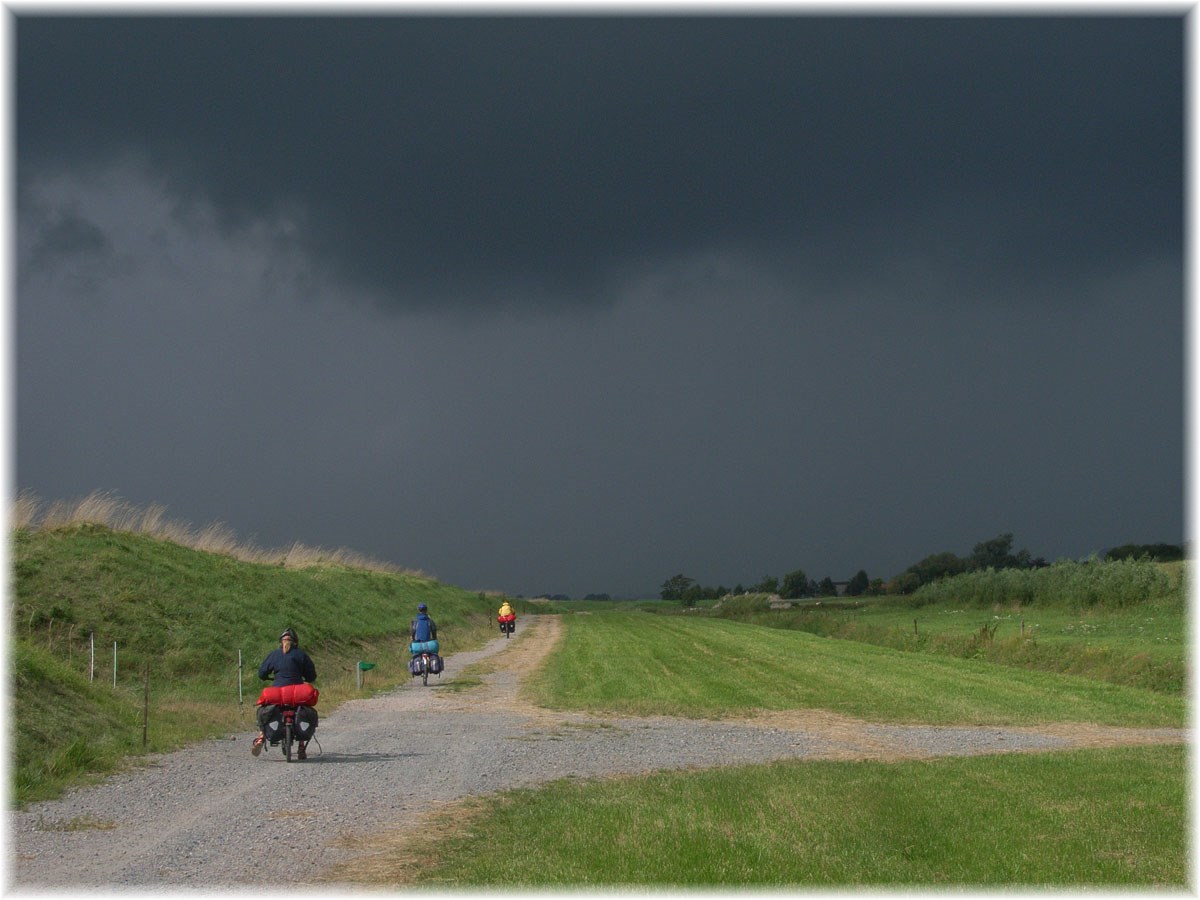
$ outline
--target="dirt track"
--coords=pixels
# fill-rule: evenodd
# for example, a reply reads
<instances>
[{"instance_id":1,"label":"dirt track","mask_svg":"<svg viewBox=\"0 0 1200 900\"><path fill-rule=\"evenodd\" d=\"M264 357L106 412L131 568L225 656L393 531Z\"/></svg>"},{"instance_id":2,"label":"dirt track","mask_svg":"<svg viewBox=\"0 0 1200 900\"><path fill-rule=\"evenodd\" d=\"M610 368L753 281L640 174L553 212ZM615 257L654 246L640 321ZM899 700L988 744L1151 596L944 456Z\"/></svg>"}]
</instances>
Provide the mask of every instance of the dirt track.
<instances>
[{"instance_id":1,"label":"dirt track","mask_svg":"<svg viewBox=\"0 0 1200 900\"><path fill-rule=\"evenodd\" d=\"M1066 725L1031 728L899 726L863 722L823 712L788 712L731 721L612 717L550 711L530 706L519 697L520 672L529 671L558 641L562 624L558 616L526 617L512 641L498 637L481 650L448 657L445 680L482 663L482 685L463 691L412 682L385 695L348 703L321 720L319 747L305 764L287 764L275 750L253 759L248 732L154 759L150 764L11 816L10 889L196 886L228 888L316 882L363 850L355 835L400 833L434 809L465 798L562 777L628 774L655 769L718 766L786 758L893 759L1185 741L1187 730Z\"/></svg>"}]
</instances>

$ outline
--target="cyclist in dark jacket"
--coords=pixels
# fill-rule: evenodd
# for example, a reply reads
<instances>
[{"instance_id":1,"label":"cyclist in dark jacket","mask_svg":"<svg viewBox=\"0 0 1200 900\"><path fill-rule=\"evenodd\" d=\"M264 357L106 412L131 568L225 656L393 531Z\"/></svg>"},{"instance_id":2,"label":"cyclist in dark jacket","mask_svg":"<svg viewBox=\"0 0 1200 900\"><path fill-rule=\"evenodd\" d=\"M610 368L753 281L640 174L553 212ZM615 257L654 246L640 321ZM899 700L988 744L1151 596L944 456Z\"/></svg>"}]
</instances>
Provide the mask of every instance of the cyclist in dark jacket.
<instances>
[{"instance_id":1,"label":"cyclist in dark jacket","mask_svg":"<svg viewBox=\"0 0 1200 900\"><path fill-rule=\"evenodd\" d=\"M299 648L296 633L289 627L280 636L280 647L272 651L260 666L258 674L260 679L267 680L274 674L274 685L279 687L316 681L317 676L314 663L304 650Z\"/></svg>"},{"instance_id":2,"label":"cyclist in dark jacket","mask_svg":"<svg viewBox=\"0 0 1200 900\"><path fill-rule=\"evenodd\" d=\"M272 651L261 664L258 673L260 679L267 680L274 674L274 686L281 687L315 681L317 677L315 665L306 652L299 648L296 632L288 627L280 636L280 647ZM252 743L251 751L253 756L258 756L265 741L265 735L261 731ZM300 741L298 749L299 759L306 759L306 741Z\"/></svg>"}]
</instances>

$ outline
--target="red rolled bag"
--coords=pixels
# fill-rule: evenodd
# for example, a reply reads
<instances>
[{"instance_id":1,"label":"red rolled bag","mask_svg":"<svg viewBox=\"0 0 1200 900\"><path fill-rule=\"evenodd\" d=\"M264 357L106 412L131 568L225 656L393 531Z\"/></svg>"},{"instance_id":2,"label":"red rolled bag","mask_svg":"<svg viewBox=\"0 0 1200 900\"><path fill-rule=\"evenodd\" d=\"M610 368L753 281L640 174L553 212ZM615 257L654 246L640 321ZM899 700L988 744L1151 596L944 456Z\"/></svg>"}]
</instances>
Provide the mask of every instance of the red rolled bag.
<instances>
[{"instance_id":1,"label":"red rolled bag","mask_svg":"<svg viewBox=\"0 0 1200 900\"><path fill-rule=\"evenodd\" d=\"M302 684L283 686L269 686L264 688L256 704L260 706L271 704L297 706L301 705L315 707L319 696L318 690L310 684L302 683Z\"/></svg>"}]
</instances>

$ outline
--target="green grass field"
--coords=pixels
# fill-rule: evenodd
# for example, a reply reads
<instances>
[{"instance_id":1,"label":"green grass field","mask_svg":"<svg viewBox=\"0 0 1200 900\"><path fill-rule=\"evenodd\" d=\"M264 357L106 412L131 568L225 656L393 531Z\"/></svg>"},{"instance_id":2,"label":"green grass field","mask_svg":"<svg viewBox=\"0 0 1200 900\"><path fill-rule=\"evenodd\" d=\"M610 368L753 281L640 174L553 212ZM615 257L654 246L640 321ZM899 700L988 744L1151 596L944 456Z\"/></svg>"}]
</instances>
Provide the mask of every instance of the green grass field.
<instances>
[{"instance_id":1,"label":"green grass field","mask_svg":"<svg viewBox=\"0 0 1200 900\"><path fill-rule=\"evenodd\" d=\"M635 715L729 716L752 710L823 709L873 721L992 724L1082 721L1135 726L1183 725L1187 709L1181 698L1085 678L1014 669L981 661L946 658L716 619L657 616L644 613L613 613L566 617L567 643L529 683L529 698L551 708L600 710Z\"/></svg>"},{"instance_id":2,"label":"green grass field","mask_svg":"<svg viewBox=\"0 0 1200 900\"><path fill-rule=\"evenodd\" d=\"M559 781L541 789L512 791L454 813L464 817L461 826L410 841L402 855L390 850L337 874L346 878L365 871L376 886L406 884L445 889L668 888L1023 887L1183 887L1187 881L1186 761L1183 747L1169 746L932 760L927 762L787 762L685 774L673 773L598 782Z\"/></svg>"}]
</instances>

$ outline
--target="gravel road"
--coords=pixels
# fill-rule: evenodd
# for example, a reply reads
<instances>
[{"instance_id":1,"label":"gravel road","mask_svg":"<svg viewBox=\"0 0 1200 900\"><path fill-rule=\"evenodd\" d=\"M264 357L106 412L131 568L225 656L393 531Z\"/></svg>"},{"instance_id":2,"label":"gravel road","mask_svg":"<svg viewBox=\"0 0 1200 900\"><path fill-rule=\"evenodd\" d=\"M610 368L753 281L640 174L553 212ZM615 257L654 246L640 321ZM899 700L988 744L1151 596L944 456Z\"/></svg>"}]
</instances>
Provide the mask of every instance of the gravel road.
<instances>
[{"instance_id":1,"label":"gravel road","mask_svg":"<svg viewBox=\"0 0 1200 900\"><path fill-rule=\"evenodd\" d=\"M555 779L758 762L786 758L911 758L1187 740L1185 729L1126 729L1067 725L1042 728L942 727L871 724L819 712L775 714L734 721L606 717L541 710L524 704L518 696L519 675L553 646L562 626L557 616L525 617L514 639L496 638L481 650L448 656L442 684L475 663L487 663L482 685L461 692L413 681L381 696L347 703L323 718L307 762L287 764L277 748L254 758L250 753L251 731L153 758L149 764L10 815L9 890L207 887L233 889L313 881L357 852L335 844L340 836L404 827L432 807L471 796Z\"/></svg>"}]
</instances>

